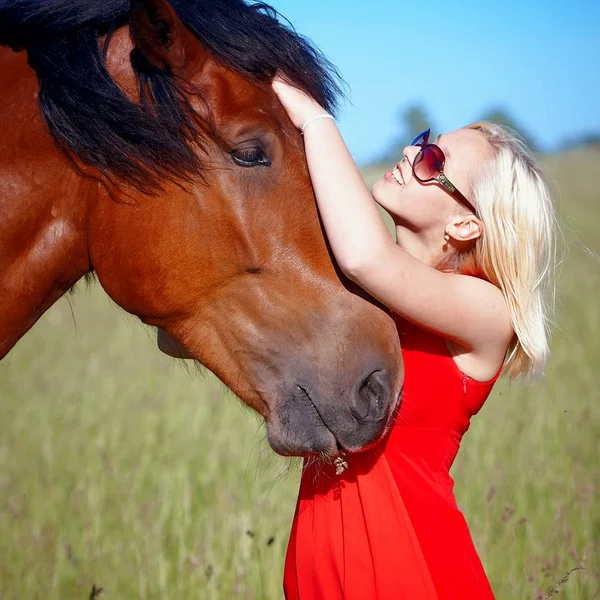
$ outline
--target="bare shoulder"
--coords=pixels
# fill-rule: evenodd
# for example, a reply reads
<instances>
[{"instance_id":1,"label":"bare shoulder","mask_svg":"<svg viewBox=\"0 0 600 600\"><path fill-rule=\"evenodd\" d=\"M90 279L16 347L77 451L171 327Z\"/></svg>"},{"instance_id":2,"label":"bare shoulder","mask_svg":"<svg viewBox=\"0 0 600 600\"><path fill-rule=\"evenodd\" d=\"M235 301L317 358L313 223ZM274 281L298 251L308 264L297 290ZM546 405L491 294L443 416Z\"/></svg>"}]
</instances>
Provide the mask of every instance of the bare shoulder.
<instances>
[{"instance_id":1,"label":"bare shoulder","mask_svg":"<svg viewBox=\"0 0 600 600\"><path fill-rule=\"evenodd\" d=\"M459 369L468 376L478 381L488 381L494 377L503 363L508 347L515 335L510 318L510 314L506 300L501 290L490 282L475 277L460 275L461 285L464 293L468 294L474 321L465 323L465 335L463 339L448 341L449 348Z\"/></svg>"},{"instance_id":2,"label":"bare shoulder","mask_svg":"<svg viewBox=\"0 0 600 600\"><path fill-rule=\"evenodd\" d=\"M508 306L504 294L498 287L487 281L476 277L464 275L455 275L462 289L462 296L477 324L486 325L473 332L474 345L480 346L495 345L497 341L505 341L507 345L513 335L513 331Z\"/></svg>"}]
</instances>

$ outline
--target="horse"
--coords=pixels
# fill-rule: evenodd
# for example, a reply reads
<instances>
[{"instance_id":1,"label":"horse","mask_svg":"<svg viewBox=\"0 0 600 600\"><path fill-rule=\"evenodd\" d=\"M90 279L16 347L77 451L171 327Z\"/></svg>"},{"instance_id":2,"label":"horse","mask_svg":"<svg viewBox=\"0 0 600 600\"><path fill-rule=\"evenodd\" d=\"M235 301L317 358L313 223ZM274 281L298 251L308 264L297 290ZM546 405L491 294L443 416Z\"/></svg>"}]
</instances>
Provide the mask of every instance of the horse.
<instances>
[{"instance_id":1,"label":"horse","mask_svg":"<svg viewBox=\"0 0 600 600\"><path fill-rule=\"evenodd\" d=\"M319 50L290 26L268 4L229 0L3 0L0 8L0 359L6 354L49 307L84 277L95 276L114 302L149 326L160 328L266 420L268 443L281 455L332 457L368 447L383 436L401 397L403 371L398 334L389 312L345 278L333 260L319 217L300 137L269 85L277 71L333 112L342 91L340 75Z\"/></svg>"}]
</instances>

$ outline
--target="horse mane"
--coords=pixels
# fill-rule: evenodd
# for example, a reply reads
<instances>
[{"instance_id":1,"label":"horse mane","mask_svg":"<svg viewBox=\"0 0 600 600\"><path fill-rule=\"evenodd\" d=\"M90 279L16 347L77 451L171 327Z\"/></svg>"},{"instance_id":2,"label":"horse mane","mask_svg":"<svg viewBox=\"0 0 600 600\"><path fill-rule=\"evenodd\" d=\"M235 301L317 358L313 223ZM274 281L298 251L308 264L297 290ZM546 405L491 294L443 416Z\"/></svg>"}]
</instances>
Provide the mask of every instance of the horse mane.
<instances>
[{"instance_id":1,"label":"horse mane","mask_svg":"<svg viewBox=\"0 0 600 600\"><path fill-rule=\"evenodd\" d=\"M106 48L100 48L99 37L112 32L129 21L130 0L0 0L0 44L27 51L29 64L36 72L40 84L39 99L40 108L54 141L63 152L99 169L109 181L116 178L145 191L158 191L165 180L186 181L202 178L204 166L201 156L206 139L217 136L211 124L200 117L188 103L185 83L169 70L157 68L137 49L132 52L131 63L140 86L142 103L132 102L110 76L106 67ZM330 112L335 112L340 90L340 74L312 43L281 22L279 13L267 4L245 0L169 0L181 20L218 59L252 81L269 81L280 68L295 85L315 98Z\"/></svg>"}]
</instances>

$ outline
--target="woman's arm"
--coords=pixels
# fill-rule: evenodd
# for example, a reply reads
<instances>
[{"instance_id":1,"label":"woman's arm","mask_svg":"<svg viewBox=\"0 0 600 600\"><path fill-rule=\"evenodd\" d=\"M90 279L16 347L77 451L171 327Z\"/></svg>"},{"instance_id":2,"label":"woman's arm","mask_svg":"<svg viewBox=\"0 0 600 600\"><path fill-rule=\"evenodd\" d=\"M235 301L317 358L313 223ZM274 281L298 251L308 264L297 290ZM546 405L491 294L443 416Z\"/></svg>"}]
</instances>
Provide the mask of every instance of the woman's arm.
<instances>
[{"instance_id":1,"label":"woman's arm","mask_svg":"<svg viewBox=\"0 0 600 600\"><path fill-rule=\"evenodd\" d=\"M340 268L346 273L354 271L378 253L381 246L395 245L354 161L351 156L333 119L319 119L307 125L304 134L305 151L313 187L317 198L319 210L333 253ZM324 109L314 100L276 77L273 83L274 89L298 130L308 120L320 114L326 114Z\"/></svg>"},{"instance_id":2,"label":"woman's arm","mask_svg":"<svg viewBox=\"0 0 600 600\"><path fill-rule=\"evenodd\" d=\"M308 124L303 132L307 161L319 209L330 245L340 267L348 277L395 312L423 327L461 344L467 349L494 347L508 342L512 334L506 305L501 291L488 282L473 277L443 273L420 261L394 243L372 198L334 122L330 119L319 119ZM310 118L326 112L314 100L276 77L272 86L298 129Z\"/></svg>"}]
</instances>

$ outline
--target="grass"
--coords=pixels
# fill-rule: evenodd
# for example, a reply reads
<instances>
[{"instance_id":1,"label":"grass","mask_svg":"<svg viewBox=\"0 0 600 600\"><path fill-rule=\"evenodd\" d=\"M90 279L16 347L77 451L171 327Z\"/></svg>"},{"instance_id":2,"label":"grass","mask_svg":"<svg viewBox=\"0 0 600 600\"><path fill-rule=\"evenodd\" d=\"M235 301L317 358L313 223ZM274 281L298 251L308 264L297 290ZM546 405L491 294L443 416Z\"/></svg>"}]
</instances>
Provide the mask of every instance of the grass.
<instances>
[{"instance_id":1,"label":"grass","mask_svg":"<svg viewBox=\"0 0 600 600\"><path fill-rule=\"evenodd\" d=\"M280 599L283 561L300 472L299 462L278 457L268 448L261 422L210 374L187 369L157 352L152 334L114 306L96 285L56 304L0 365L0 600L45 599ZM467 433L453 471L458 502L464 512L498 599L542 599L589 600L600 596L600 519L599 492L600 418L598 365L600 361L600 261L600 194L592 176L600 169L600 152L574 153L544 159L557 188L556 197L566 227L569 250L559 282L559 329L553 342L553 356L543 381L529 385L500 382ZM367 170L364 177L370 181L381 169Z\"/></svg>"}]
</instances>

